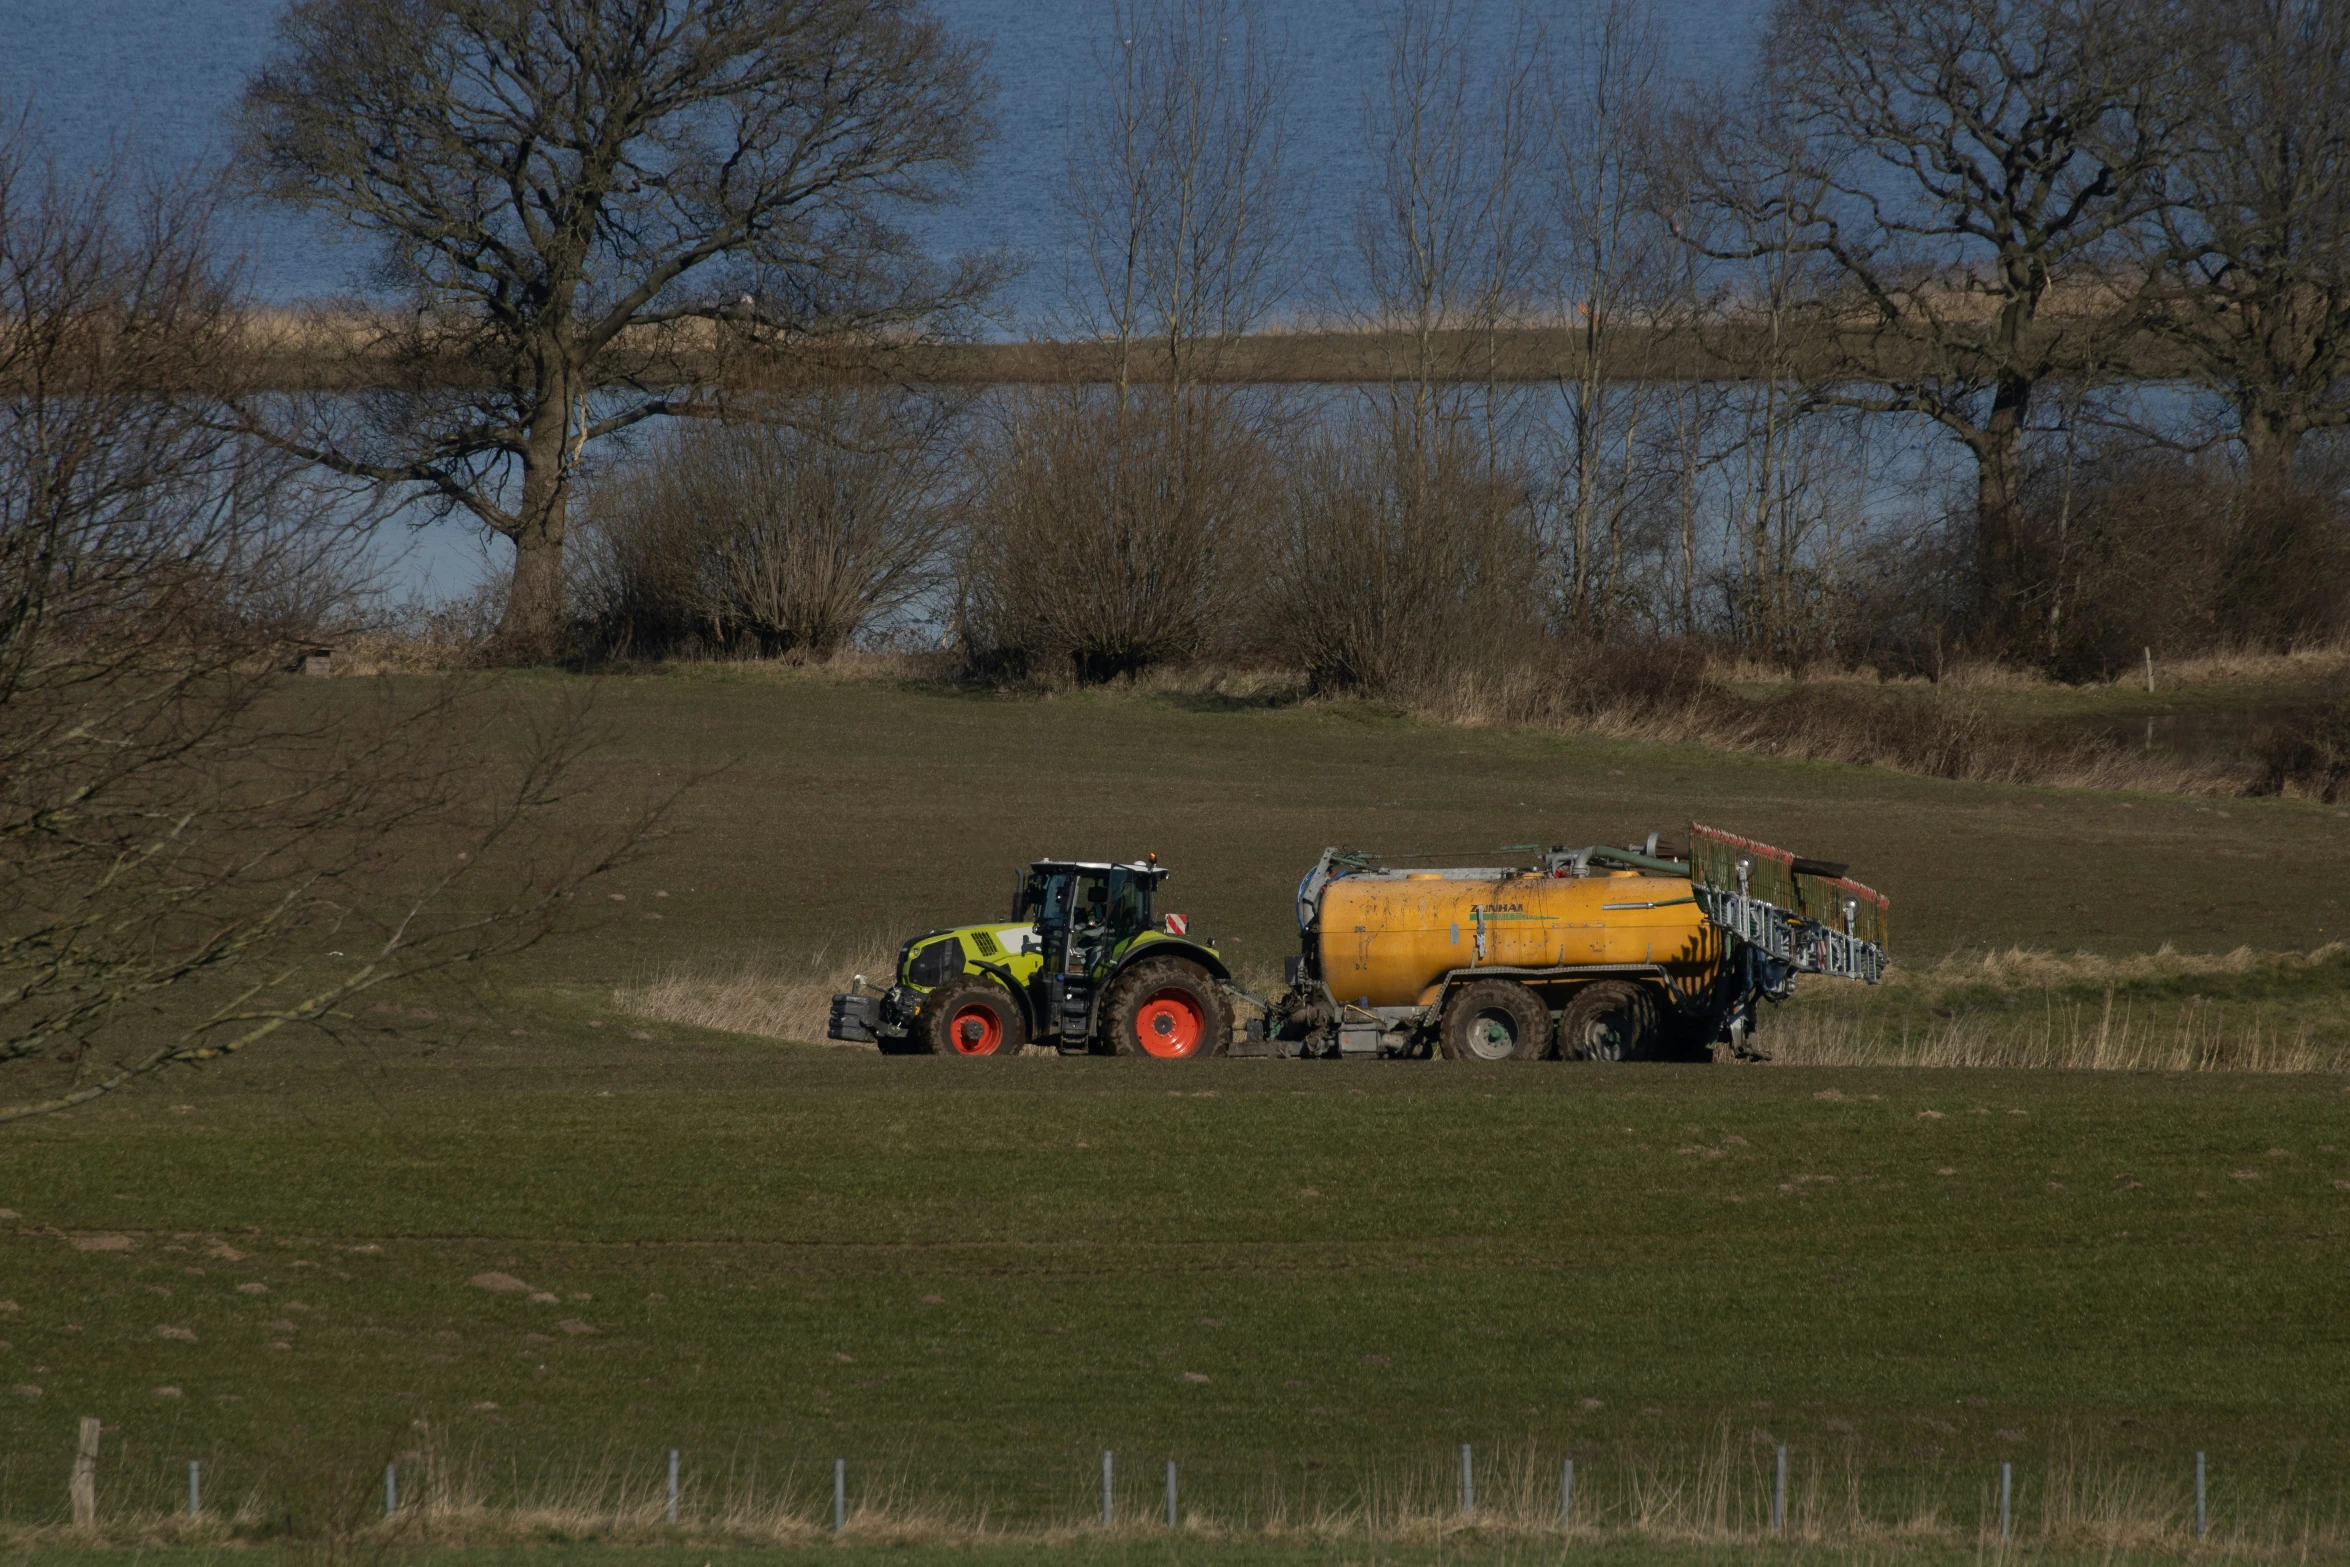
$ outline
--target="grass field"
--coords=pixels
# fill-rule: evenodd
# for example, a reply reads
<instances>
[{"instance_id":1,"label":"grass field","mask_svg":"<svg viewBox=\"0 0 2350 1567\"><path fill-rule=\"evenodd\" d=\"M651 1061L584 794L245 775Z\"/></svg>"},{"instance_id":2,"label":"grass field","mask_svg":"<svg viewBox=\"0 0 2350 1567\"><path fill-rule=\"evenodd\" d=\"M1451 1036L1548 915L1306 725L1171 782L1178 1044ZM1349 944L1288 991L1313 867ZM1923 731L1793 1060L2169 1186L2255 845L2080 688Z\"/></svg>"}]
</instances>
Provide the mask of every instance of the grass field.
<instances>
[{"instance_id":1,"label":"grass field","mask_svg":"<svg viewBox=\"0 0 2350 1567\"><path fill-rule=\"evenodd\" d=\"M1433 728L1356 705L1227 710L1218 701L1079 692L1051 698L991 698L883 684L709 666L605 683L601 711L613 726L612 775L638 784L721 768L682 804L671 838L624 889L633 899L603 936L542 955L532 972L553 984L682 961L844 950L1006 904L1013 867L1041 854L1125 856L1155 849L1176 870L1167 895L1245 961L1273 965L1296 948L1290 891L1326 843L1488 862L1501 845L1531 841L1627 841L1697 819L1840 860L1893 897L1897 959L1922 965L1957 950L2028 948L2120 955L2173 943L2187 951L2303 950L2350 935L2350 809L2295 801L2225 801L1955 783L1853 768L1517 731Z\"/></svg>"},{"instance_id":2,"label":"grass field","mask_svg":"<svg viewBox=\"0 0 2350 1567\"><path fill-rule=\"evenodd\" d=\"M593 929L518 963L403 998L345 1046L290 1046L12 1130L1 1148L0 1517L21 1529L61 1518L75 1416L109 1421L101 1510L134 1532L174 1503L190 1457L257 1523L398 1458L455 1500L535 1507L545 1537L661 1539L653 1506L666 1450L683 1450L689 1527L754 1517L781 1544L815 1535L835 1455L850 1458L871 1531L921 1553L1005 1530L1073 1529L1095 1509L1102 1448L1121 1453L1122 1506L1144 1512L1175 1457L1201 1560L1432 1560L1450 1499L1456 1444L1476 1444L1498 1499L1534 1526L1568 1457L1600 1546L1630 1530L1729 1562L1763 1517L1772 1449L1789 1447L1803 1537L1923 1558L1975 1549L1997 1463L2011 1460L2034 1547L2176 1546L2194 1450L2212 1453L2214 1527L2238 1545L2339 1552L2350 1535L2350 1324L2339 1308L2350 1213L2350 1098L2341 1075L1219 1062L915 1061L760 1042L630 1016L612 998L659 975L817 964L1000 904L1012 865L1039 854L1162 854L1173 905L1260 969L1293 949L1289 891L1325 842L1480 859L1507 842L1627 840L1695 818L1840 859L1890 894L1905 984L1856 1001L1806 996L1790 1012L1933 1025L2104 995L2311 1020L2339 1044L2350 968L2340 961L2151 962L2132 954L2308 951L2342 939L2350 812L2293 801L2210 802L1967 785L1686 750L1414 725L1364 708L1253 709L1115 695L1019 700L717 669L607 682L608 781L634 788L713 768ZM1169 1560L1167 1542L1075 1533L1089 1557ZM1477 1548L1544 1560L1539 1531ZM1981 961L2016 946L2084 958Z\"/></svg>"},{"instance_id":3,"label":"grass field","mask_svg":"<svg viewBox=\"0 0 2350 1567\"><path fill-rule=\"evenodd\" d=\"M101 1412L121 1429L111 1506L169 1505L189 1455L208 1459L224 1496L291 1452L338 1456L363 1475L424 1416L446 1461L500 1497L655 1481L660 1450L683 1446L697 1487L792 1479L811 1514L832 1455L912 1499L1016 1522L1083 1516L1104 1446L1136 1457L1135 1505L1147 1507L1165 1456L1185 1464L1193 1506L1234 1518L1358 1505L1371 1482L1440 1494L1453 1443L1472 1441L1501 1461L1583 1459L1591 1505L1625 1509L1633 1476L1725 1467L1751 1520L1769 1446L1787 1442L1818 1505L1971 1526L1997 1461L2018 1461L2037 1496L2052 1476L2120 1468L2179 1481L2197 1447L2222 1453L2227 1506L2238 1520L2310 1509L2330 1523L2350 1489L2350 1332L2340 1315L2339 1255L2350 1238L2350 1103L2336 1082L2079 1074L1332 1067L1231 1061L1182 1077L1120 1061L913 1062L784 1048L513 1044L308 1078L290 1093L251 1073L38 1126L11 1147L10 1380L42 1389L6 1403L7 1511L19 1519L55 1511L71 1413Z\"/></svg>"}]
</instances>

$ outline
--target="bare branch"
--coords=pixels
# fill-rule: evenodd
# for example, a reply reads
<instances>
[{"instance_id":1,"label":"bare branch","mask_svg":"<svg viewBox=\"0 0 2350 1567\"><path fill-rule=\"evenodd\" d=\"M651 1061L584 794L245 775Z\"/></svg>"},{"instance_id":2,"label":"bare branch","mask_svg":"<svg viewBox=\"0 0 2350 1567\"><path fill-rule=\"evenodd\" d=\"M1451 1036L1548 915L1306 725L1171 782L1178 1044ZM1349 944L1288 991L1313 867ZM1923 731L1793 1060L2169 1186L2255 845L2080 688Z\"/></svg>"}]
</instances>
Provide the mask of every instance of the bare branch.
<instances>
[{"instance_id":1,"label":"bare branch","mask_svg":"<svg viewBox=\"0 0 2350 1567\"><path fill-rule=\"evenodd\" d=\"M515 573L499 642L509 657L532 662L555 654L565 626L560 559L573 469L590 442L687 405L680 328L707 325L695 348L739 333L745 346L813 335L937 330L994 284L1001 267L978 259L941 272L888 219L892 207L939 202L985 136L977 53L916 4L824 0L297 0L280 23L277 53L246 91L243 157L267 195L345 219L381 240L383 276L416 301L409 348L420 369L460 363L482 391L453 397L443 376L420 375L416 389L334 406L341 426L288 429L284 444L345 475L425 488L515 542Z\"/></svg>"}]
</instances>

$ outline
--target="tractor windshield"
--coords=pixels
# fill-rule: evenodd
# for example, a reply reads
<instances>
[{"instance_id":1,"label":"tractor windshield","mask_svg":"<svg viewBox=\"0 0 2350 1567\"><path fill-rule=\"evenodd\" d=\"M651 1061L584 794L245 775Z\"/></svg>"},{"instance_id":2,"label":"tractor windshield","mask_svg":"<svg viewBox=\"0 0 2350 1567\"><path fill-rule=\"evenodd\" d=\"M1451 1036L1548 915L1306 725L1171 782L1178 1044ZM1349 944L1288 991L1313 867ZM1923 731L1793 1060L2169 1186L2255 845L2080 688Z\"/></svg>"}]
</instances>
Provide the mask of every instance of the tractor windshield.
<instances>
[{"instance_id":1,"label":"tractor windshield","mask_svg":"<svg viewBox=\"0 0 2350 1567\"><path fill-rule=\"evenodd\" d=\"M1031 920L1041 927L1052 928L1099 921L1099 909L1106 897L1102 876L1064 868L1033 868L1026 873L1013 913L1014 920Z\"/></svg>"},{"instance_id":2,"label":"tractor windshield","mask_svg":"<svg viewBox=\"0 0 2350 1567\"><path fill-rule=\"evenodd\" d=\"M1108 890L1109 908L1106 922L1113 928L1123 931L1139 930L1151 923L1153 878L1137 874L1121 866L1110 868Z\"/></svg>"},{"instance_id":3,"label":"tractor windshield","mask_svg":"<svg viewBox=\"0 0 2350 1567\"><path fill-rule=\"evenodd\" d=\"M1120 866L1076 868L1063 866L1049 868L1033 867L1022 874L1011 917L1016 921L1033 921L1041 927L1101 926L1120 931L1140 930L1151 922L1155 878Z\"/></svg>"}]
</instances>

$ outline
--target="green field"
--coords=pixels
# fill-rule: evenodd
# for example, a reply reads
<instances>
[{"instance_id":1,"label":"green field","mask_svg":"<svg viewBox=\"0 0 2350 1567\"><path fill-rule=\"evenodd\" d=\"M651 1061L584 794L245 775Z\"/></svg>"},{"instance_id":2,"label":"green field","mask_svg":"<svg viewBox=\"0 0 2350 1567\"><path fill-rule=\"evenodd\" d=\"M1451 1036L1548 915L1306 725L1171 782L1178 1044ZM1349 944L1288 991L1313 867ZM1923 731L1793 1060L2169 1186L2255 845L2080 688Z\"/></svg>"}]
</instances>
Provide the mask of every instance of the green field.
<instances>
[{"instance_id":1,"label":"green field","mask_svg":"<svg viewBox=\"0 0 2350 1567\"><path fill-rule=\"evenodd\" d=\"M71 1414L100 1413L121 1427L110 1506L168 1506L190 1455L232 1488L293 1450L369 1467L427 1417L442 1453L512 1495L609 1463L649 1487L662 1449L682 1446L698 1484L794 1481L812 1513L825 1459L851 1456L861 1483L1038 1523L1084 1513L1103 1446L1133 1455L1138 1506L1173 1455L1199 1508L1253 1517L1270 1503L1350 1505L1365 1481L1435 1477L1461 1440L1508 1462L1580 1457L1595 1502L1645 1466L1694 1474L1725 1442L1751 1512L1772 1442L1836 1503L1850 1475L1872 1508L1972 1521L1997 1461L2017 1461L2035 1495L2056 1471L2122 1466L2178 1478L2198 1447L2224 1455L2222 1497L2239 1519L2308 1507L2330 1520L2350 1485L2350 1347L2338 1266L2350 1233L2350 1101L2334 1081L2027 1074L1215 1063L1174 1083L1155 1063L1040 1059L970 1064L760 1047L503 1046L451 1064L400 1060L294 1095L250 1073L26 1130L10 1149L10 1375L43 1391L5 1404L9 1511L21 1520L55 1512ZM469 1283L494 1272L526 1282L546 1302Z\"/></svg>"},{"instance_id":2,"label":"green field","mask_svg":"<svg viewBox=\"0 0 2350 1567\"><path fill-rule=\"evenodd\" d=\"M1955 950L2013 946L2118 954L2174 943L2187 950L2304 949L2350 936L2350 808L2280 800L2224 801L1954 783L1855 768L1519 731L1433 728L1360 705L1228 709L1221 701L1095 693L1003 698L706 666L604 683L599 711L615 730L608 775L639 788L697 769L723 769L683 802L671 837L624 889L640 900L664 890L660 909L629 908L606 937L545 954L535 970L550 983L609 976L615 966L804 951L902 935L1008 902L1012 867L1039 856L1159 853L1177 871L1166 896L1246 961L1273 964L1296 948L1290 892L1325 844L1490 861L1500 845L1533 841L1626 841L1696 819L1839 860L1893 898L1896 958L1923 964Z\"/></svg>"},{"instance_id":3,"label":"green field","mask_svg":"<svg viewBox=\"0 0 2350 1567\"><path fill-rule=\"evenodd\" d=\"M1361 708L1257 709L1115 695L1013 701L857 682L708 672L606 682L613 793L712 768L591 931L380 1013L349 1044L283 1046L6 1132L0 1158L0 1518L20 1527L60 1520L76 1416L108 1420L101 1512L124 1520L169 1510L195 1457L221 1499L315 1496L392 1458L484 1502L556 1507L563 1538L628 1532L581 1520L649 1506L668 1448L682 1450L689 1527L764 1507L813 1531L841 1455L861 1506L944 1533L1074 1527L1097 1509L1100 1450L1116 1450L1126 1515L1149 1512L1173 1457L1198 1539L1085 1543L1088 1559L1345 1560L1385 1518L1381 1561L1441 1550L1458 1444L1483 1454L1490 1506L1537 1520L1572 1457L1590 1523L1679 1539L1712 1562L1762 1522L1772 1450L1788 1447L1801 1528L1873 1549L1972 1551L2000 1461L2017 1466L2020 1521L2032 1541L2178 1540L2195 1450L2211 1453L2214 1528L2232 1540L2341 1549L2350 1501L2350 1098L2342 1075L1277 1062L919 1061L741 1039L628 1017L613 991L665 971L797 963L996 908L1013 865L1034 855L1159 853L1177 869L1169 900L1250 965L1293 951L1289 890L1325 842L1479 858L1512 841L1622 841L1695 818L1841 859L1893 895L1896 957L1922 966L1969 949L2295 951L2342 939L2350 813L2297 802L2211 803L1944 783L1838 768L1520 733L1425 728ZM2347 970L2332 962L2272 979L2152 982L2339 1020Z\"/></svg>"}]
</instances>

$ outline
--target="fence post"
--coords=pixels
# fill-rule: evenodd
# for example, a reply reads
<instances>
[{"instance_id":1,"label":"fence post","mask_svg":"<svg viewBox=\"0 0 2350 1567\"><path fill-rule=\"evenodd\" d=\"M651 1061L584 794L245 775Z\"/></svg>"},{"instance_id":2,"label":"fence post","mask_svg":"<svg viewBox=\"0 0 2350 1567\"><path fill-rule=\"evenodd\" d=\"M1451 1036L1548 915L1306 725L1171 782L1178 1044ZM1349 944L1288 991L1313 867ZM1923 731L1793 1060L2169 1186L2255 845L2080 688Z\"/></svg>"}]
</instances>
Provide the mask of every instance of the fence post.
<instances>
[{"instance_id":1,"label":"fence post","mask_svg":"<svg viewBox=\"0 0 2350 1567\"><path fill-rule=\"evenodd\" d=\"M1101 1483L1101 1500L1102 1522L1105 1528L1112 1526L1114 1520L1113 1471L1114 1456L1112 1451L1104 1449L1102 1456Z\"/></svg>"},{"instance_id":2,"label":"fence post","mask_svg":"<svg viewBox=\"0 0 2350 1567\"><path fill-rule=\"evenodd\" d=\"M188 1466L188 1503L187 1510L190 1517L200 1516L201 1510L200 1464L198 1460L190 1459Z\"/></svg>"},{"instance_id":3,"label":"fence post","mask_svg":"<svg viewBox=\"0 0 2350 1567\"><path fill-rule=\"evenodd\" d=\"M845 1531L845 1458L836 1458L834 1469L833 1512L833 1525L836 1535Z\"/></svg>"},{"instance_id":4,"label":"fence post","mask_svg":"<svg viewBox=\"0 0 2350 1567\"><path fill-rule=\"evenodd\" d=\"M395 1463L387 1463L384 1472L383 1483L384 1513L388 1517L396 1513L398 1505L398 1496Z\"/></svg>"},{"instance_id":5,"label":"fence post","mask_svg":"<svg viewBox=\"0 0 2350 1567\"><path fill-rule=\"evenodd\" d=\"M673 1525L678 1523L680 1491L680 1454L678 1449L671 1449L668 1458L666 1503L666 1521Z\"/></svg>"},{"instance_id":6,"label":"fence post","mask_svg":"<svg viewBox=\"0 0 2350 1567\"><path fill-rule=\"evenodd\" d=\"M2012 1463L2004 1460L2000 1468L1999 1537L2004 1543L2012 1537Z\"/></svg>"},{"instance_id":7,"label":"fence post","mask_svg":"<svg viewBox=\"0 0 2350 1567\"><path fill-rule=\"evenodd\" d=\"M1166 1466L1166 1520L1168 1528L1175 1529L1178 1525L1178 1509L1177 1470L1175 1461L1170 1458Z\"/></svg>"},{"instance_id":8,"label":"fence post","mask_svg":"<svg viewBox=\"0 0 2350 1567\"><path fill-rule=\"evenodd\" d=\"M1563 1461L1562 1470L1560 1513L1560 1526L1563 1530L1571 1527L1574 1472L1574 1461L1570 1458Z\"/></svg>"},{"instance_id":9,"label":"fence post","mask_svg":"<svg viewBox=\"0 0 2350 1567\"><path fill-rule=\"evenodd\" d=\"M101 1420L97 1417L81 1417L76 1455L72 1467L69 1488L74 1525L77 1530L93 1530L96 1524L96 1469L101 1433Z\"/></svg>"},{"instance_id":10,"label":"fence post","mask_svg":"<svg viewBox=\"0 0 2350 1567\"><path fill-rule=\"evenodd\" d=\"M2194 1488L2195 1530L2197 1538L2204 1538L2207 1532L2206 1488L2206 1454L2199 1449L2195 1456L2195 1484Z\"/></svg>"},{"instance_id":11,"label":"fence post","mask_svg":"<svg viewBox=\"0 0 2350 1567\"><path fill-rule=\"evenodd\" d=\"M1463 1442L1460 1447L1461 1497L1461 1509L1464 1514L1470 1514L1476 1510L1471 1444Z\"/></svg>"},{"instance_id":12,"label":"fence post","mask_svg":"<svg viewBox=\"0 0 2350 1567\"><path fill-rule=\"evenodd\" d=\"M1783 1532L1785 1525L1787 1481L1787 1449L1783 1443L1776 1448L1775 1478L1772 1515L1772 1528L1774 1532Z\"/></svg>"}]
</instances>

